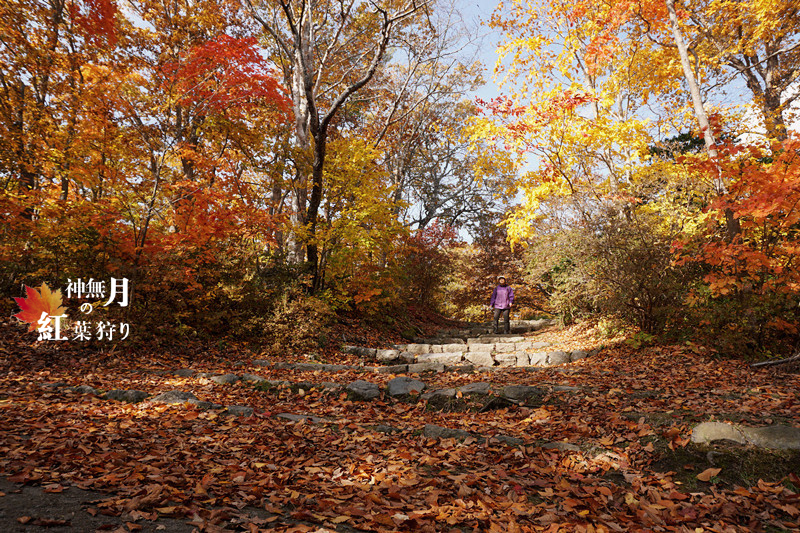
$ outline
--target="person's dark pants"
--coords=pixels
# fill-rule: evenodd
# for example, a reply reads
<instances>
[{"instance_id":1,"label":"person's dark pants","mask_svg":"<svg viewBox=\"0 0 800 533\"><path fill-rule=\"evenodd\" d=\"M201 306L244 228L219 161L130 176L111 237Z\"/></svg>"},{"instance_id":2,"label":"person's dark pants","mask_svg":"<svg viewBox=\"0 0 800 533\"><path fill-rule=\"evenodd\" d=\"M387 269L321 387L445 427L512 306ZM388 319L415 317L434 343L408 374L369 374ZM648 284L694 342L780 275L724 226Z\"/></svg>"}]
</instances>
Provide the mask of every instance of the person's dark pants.
<instances>
[{"instance_id":1,"label":"person's dark pants","mask_svg":"<svg viewBox=\"0 0 800 533\"><path fill-rule=\"evenodd\" d=\"M494 332L497 333L499 332L498 324L500 316L503 315L504 325L504 333L510 333L510 309L500 309L496 308L492 311L494 312L493 317Z\"/></svg>"}]
</instances>

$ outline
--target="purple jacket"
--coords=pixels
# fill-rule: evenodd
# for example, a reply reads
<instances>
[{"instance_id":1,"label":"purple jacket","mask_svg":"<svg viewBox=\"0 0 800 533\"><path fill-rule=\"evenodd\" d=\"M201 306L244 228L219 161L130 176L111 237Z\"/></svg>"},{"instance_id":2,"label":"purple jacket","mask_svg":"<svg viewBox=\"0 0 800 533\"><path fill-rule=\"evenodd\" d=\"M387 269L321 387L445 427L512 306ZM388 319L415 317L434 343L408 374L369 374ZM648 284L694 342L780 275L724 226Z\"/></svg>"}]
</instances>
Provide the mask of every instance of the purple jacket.
<instances>
[{"instance_id":1,"label":"purple jacket","mask_svg":"<svg viewBox=\"0 0 800 533\"><path fill-rule=\"evenodd\" d=\"M496 286L492 294L490 304L491 308L504 309L510 308L514 300L514 290L509 286Z\"/></svg>"}]
</instances>

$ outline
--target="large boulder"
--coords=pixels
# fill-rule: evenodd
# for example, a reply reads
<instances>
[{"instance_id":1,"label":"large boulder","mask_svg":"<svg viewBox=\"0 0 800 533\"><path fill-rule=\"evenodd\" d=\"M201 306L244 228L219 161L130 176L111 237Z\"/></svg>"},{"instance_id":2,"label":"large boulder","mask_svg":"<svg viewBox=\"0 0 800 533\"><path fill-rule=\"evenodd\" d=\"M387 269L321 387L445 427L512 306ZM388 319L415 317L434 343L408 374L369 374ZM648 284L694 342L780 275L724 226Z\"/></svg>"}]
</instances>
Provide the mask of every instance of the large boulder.
<instances>
[{"instance_id":1,"label":"large boulder","mask_svg":"<svg viewBox=\"0 0 800 533\"><path fill-rule=\"evenodd\" d=\"M363 401L375 399L380 395L380 388L378 384L362 380L358 380L347 385L346 389L351 396L352 397L357 400L363 400Z\"/></svg>"},{"instance_id":2,"label":"large boulder","mask_svg":"<svg viewBox=\"0 0 800 533\"><path fill-rule=\"evenodd\" d=\"M401 376L393 379L388 382L388 392L390 396L402 396L414 393L421 393L426 388L426 384L424 382L410 378L406 376Z\"/></svg>"}]
</instances>

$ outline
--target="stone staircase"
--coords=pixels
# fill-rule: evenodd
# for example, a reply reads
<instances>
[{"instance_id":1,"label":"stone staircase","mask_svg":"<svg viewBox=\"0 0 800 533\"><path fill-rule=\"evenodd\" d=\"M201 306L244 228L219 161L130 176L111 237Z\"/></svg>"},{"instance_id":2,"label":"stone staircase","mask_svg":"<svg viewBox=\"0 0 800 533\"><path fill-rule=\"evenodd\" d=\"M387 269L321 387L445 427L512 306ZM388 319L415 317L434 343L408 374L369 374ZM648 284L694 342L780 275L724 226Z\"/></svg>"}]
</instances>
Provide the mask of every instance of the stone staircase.
<instances>
[{"instance_id":1,"label":"stone staircase","mask_svg":"<svg viewBox=\"0 0 800 533\"><path fill-rule=\"evenodd\" d=\"M410 367L408 371L442 370L447 367L458 367L469 366L481 368L498 367L552 366L576 361L593 355L597 351L589 352L578 350L568 352L559 350L547 351L551 344L547 342L540 342L518 335L489 335L492 330L491 324L474 325L470 329L444 330L437 337L416 339L414 343L393 346L389 349L378 349L355 346L345 346L343 351L390 365L406 364ZM512 331L532 332L554 324L554 321L544 320L534 321L512 321Z\"/></svg>"}]
</instances>

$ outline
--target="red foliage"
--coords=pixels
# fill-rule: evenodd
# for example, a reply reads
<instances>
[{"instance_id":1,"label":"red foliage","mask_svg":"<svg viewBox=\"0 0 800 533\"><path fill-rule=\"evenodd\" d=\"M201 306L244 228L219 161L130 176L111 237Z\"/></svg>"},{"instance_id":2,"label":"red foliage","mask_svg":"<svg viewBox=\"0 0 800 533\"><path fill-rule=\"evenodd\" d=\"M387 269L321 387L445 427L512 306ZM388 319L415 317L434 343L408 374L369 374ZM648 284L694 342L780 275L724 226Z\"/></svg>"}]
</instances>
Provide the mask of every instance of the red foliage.
<instances>
[{"instance_id":1,"label":"red foliage","mask_svg":"<svg viewBox=\"0 0 800 533\"><path fill-rule=\"evenodd\" d=\"M267 60L256 46L256 38L237 38L223 34L210 41L192 48L184 62L169 62L163 69L169 83L176 83L183 105L190 104L211 112L240 109L244 110L267 103L275 105L281 112L287 113L289 108L285 90L278 82Z\"/></svg>"}]
</instances>

